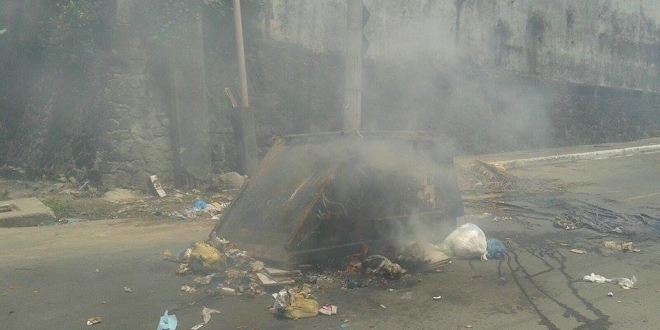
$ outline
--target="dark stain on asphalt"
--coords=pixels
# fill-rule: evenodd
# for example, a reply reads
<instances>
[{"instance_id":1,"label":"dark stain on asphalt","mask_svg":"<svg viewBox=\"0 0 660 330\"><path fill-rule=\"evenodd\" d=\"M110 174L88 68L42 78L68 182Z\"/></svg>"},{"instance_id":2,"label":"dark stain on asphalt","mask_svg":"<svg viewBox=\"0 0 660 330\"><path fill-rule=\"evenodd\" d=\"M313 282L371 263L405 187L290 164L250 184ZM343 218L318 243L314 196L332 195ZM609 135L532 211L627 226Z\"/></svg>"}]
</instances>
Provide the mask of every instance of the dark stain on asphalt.
<instances>
[{"instance_id":1,"label":"dark stain on asphalt","mask_svg":"<svg viewBox=\"0 0 660 330\"><path fill-rule=\"evenodd\" d=\"M539 324L544 326L551 330L560 330L550 319L537 305L524 287L522 281L526 280L540 292L564 310L563 316L567 318L573 318L582 324L574 329L606 329L613 324L609 321L609 316L604 314L591 303L579 294L577 288L573 285L576 281L567 273L565 265L566 257L554 248L545 249L535 245L532 245L524 250L538 259L548 268L534 274L530 274L520 261L517 254L514 249L510 249L506 254L507 264L509 269L516 284L524 296L532 306L541 319ZM534 281L534 277L550 272L555 270L559 271L566 279L567 287L576 298L590 311L597 316L598 319L592 320L566 305L547 293ZM559 268L552 266L546 258L553 260L559 264ZM523 274L522 279L515 275L518 270Z\"/></svg>"}]
</instances>

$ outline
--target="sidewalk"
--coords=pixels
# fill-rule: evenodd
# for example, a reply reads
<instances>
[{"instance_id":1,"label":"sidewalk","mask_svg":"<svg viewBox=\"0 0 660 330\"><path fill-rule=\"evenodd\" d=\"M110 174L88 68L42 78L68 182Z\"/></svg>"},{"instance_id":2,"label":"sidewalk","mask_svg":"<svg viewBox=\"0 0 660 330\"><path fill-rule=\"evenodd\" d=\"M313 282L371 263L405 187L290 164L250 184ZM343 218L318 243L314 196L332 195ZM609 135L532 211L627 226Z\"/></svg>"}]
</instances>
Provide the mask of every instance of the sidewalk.
<instances>
[{"instance_id":1,"label":"sidewalk","mask_svg":"<svg viewBox=\"0 0 660 330\"><path fill-rule=\"evenodd\" d=\"M497 154L489 154L473 156L455 157L455 165L460 168L468 165L478 159L484 162L498 164L507 169L548 165L571 162L600 159L604 159L623 156L628 156L645 153L660 152L660 138L653 138L621 143L612 143L559 148L554 148L525 151L509 152Z\"/></svg>"}]
</instances>

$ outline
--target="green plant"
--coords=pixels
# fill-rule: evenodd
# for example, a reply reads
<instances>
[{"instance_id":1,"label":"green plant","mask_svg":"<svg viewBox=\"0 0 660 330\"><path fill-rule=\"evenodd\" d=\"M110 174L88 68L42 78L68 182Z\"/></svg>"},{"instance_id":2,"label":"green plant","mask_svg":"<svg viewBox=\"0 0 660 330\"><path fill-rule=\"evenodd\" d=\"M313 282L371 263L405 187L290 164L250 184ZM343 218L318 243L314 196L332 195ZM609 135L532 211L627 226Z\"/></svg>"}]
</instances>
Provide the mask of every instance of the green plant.
<instances>
[{"instance_id":1,"label":"green plant","mask_svg":"<svg viewBox=\"0 0 660 330\"><path fill-rule=\"evenodd\" d=\"M43 201L43 203L53 211L55 215L58 219L64 216L70 216L74 213L74 209L68 204L63 201L58 200L54 199L48 199Z\"/></svg>"}]
</instances>

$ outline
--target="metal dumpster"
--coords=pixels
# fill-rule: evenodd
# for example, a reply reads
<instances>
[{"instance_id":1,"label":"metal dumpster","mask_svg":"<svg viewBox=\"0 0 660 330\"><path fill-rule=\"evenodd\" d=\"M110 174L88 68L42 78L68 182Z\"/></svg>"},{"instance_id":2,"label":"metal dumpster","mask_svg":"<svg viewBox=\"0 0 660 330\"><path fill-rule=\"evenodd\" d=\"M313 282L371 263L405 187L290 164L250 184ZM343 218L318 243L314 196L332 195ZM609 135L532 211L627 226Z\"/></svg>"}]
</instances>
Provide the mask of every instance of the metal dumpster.
<instances>
[{"instance_id":1,"label":"metal dumpster","mask_svg":"<svg viewBox=\"0 0 660 330\"><path fill-rule=\"evenodd\" d=\"M371 246L386 246L414 227L427 224L430 228L442 222L453 225L457 217L464 215L455 172L451 147L435 138L417 132L366 132L349 134L338 132L321 134L288 136L278 140L264 158L250 180L244 186L235 201L227 210L211 233L211 237L224 237L255 257L278 264L317 261L333 255L344 255L361 250L364 244Z\"/></svg>"}]
</instances>

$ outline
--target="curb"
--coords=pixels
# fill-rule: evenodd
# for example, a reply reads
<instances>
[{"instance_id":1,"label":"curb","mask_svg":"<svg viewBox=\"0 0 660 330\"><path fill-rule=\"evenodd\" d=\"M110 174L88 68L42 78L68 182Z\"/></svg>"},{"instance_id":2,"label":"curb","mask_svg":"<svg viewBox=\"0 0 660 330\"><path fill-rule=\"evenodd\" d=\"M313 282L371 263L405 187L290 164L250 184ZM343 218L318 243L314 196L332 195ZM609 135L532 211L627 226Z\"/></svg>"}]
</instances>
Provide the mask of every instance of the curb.
<instances>
[{"instance_id":1,"label":"curb","mask_svg":"<svg viewBox=\"0 0 660 330\"><path fill-rule=\"evenodd\" d=\"M556 164L580 161L604 159L625 156L629 156L646 153L660 152L660 144L606 150L589 152L565 154L532 158L490 162L488 164L500 166L506 169L512 169L536 166L552 165Z\"/></svg>"}]
</instances>

